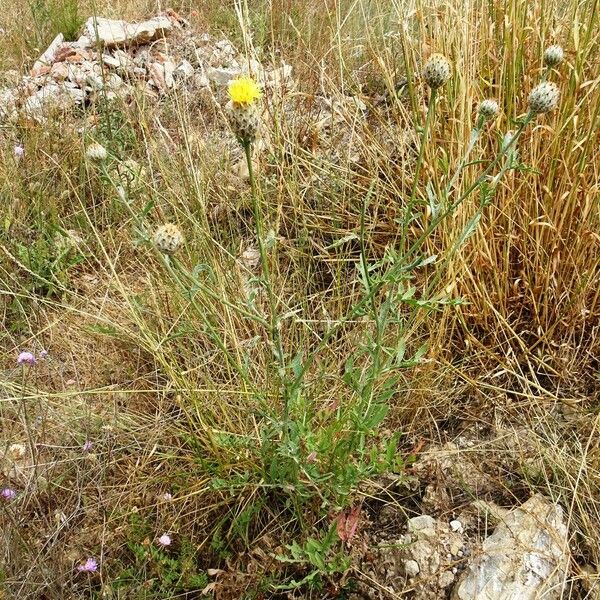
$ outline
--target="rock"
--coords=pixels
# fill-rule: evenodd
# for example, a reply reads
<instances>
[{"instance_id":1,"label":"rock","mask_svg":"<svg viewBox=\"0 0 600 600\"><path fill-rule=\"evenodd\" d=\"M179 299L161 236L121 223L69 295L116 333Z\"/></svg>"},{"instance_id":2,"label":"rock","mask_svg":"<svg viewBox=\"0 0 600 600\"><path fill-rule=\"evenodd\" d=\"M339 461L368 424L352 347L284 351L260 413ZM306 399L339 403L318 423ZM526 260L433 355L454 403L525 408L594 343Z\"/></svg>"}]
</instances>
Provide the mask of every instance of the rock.
<instances>
[{"instance_id":1,"label":"rock","mask_svg":"<svg viewBox=\"0 0 600 600\"><path fill-rule=\"evenodd\" d=\"M218 86L224 86L229 84L229 82L237 77L241 74L241 69L237 68L217 68L211 67L207 69L207 76L210 81L214 83Z\"/></svg>"},{"instance_id":2,"label":"rock","mask_svg":"<svg viewBox=\"0 0 600 600\"><path fill-rule=\"evenodd\" d=\"M404 560L404 566L405 572L408 577L415 577L419 574L420 570L419 564L414 560Z\"/></svg>"},{"instance_id":3,"label":"rock","mask_svg":"<svg viewBox=\"0 0 600 600\"><path fill-rule=\"evenodd\" d=\"M174 72L174 76L179 79L187 79L193 76L195 71L193 66L188 60L183 60L177 67Z\"/></svg>"},{"instance_id":4,"label":"rock","mask_svg":"<svg viewBox=\"0 0 600 600\"><path fill-rule=\"evenodd\" d=\"M50 72L50 74L54 80L64 80L68 78L69 74L69 68L67 64L63 62L59 62L52 65Z\"/></svg>"},{"instance_id":5,"label":"rock","mask_svg":"<svg viewBox=\"0 0 600 600\"><path fill-rule=\"evenodd\" d=\"M449 523L452 531L462 533L463 529L463 526L461 522L457 520L453 520Z\"/></svg>"},{"instance_id":6,"label":"rock","mask_svg":"<svg viewBox=\"0 0 600 600\"><path fill-rule=\"evenodd\" d=\"M71 57L75 56L77 53L76 49L72 47L68 44L64 44L59 47L54 56L54 62L61 62L66 60Z\"/></svg>"},{"instance_id":7,"label":"rock","mask_svg":"<svg viewBox=\"0 0 600 600\"><path fill-rule=\"evenodd\" d=\"M434 531L436 526L436 520L432 517L428 515L421 515L410 519L407 524L409 532L425 532Z\"/></svg>"},{"instance_id":8,"label":"rock","mask_svg":"<svg viewBox=\"0 0 600 600\"><path fill-rule=\"evenodd\" d=\"M62 83L50 82L27 98L23 104L24 111L27 115L36 119L43 119L45 111L49 109L57 109L66 110L71 108L75 105L83 102L86 94L81 89L68 85L68 82Z\"/></svg>"},{"instance_id":9,"label":"rock","mask_svg":"<svg viewBox=\"0 0 600 600\"><path fill-rule=\"evenodd\" d=\"M124 71L130 70L134 64L133 60L129 54L120 49L116 49L113 53L113 57L118 63L118 68Z\"/></svg>"},{"instance_id":10,"label":"rock","mask_svg":"<svg viewBox=\"0 0 600 600\"><path fill-rule=\"evenodd\" d=\"M41 77L50 73L52 67L45 65L35 68L33 68L30 72L30 76L33 77Z\"/></svg>"},{"instance_id":11,"label":"rock","mask_svg":"<svg viewBox=\"0 0 600 600\"><path fill-rule=\"evenodd\" d=\"M174 86L174 78L173 76L175 69L174 63L170 61L163 62L165 63L154 62L149 65L148 70L152 78L152 82L162 93Z\"/></svg>"},{"instance_id":12,"label":"rock","mask_svg":"<svg viewBox=\"0 0 600 600\"><path fill-rule=\"evenodd\" d=\"M102 62L108 66L117 68L121 66L121 61L117 58L109 54L103 54L102 57Z\"/></svg>"},{"instance_id":13,"label":"rock","mask_svg":"<svg viewBox=\"0 0 600 600\"><path fill-rule=\"evenodd\" d=\"M286 84L292 80L292 75L293 69L291 65L284 63L282 67L270 71L265 74L266 84L268 86L276 89L286 85Z\"/></svg>"},{"instance_id":14,"label":"rock","mask_svg":"<svg viewBox=\"0 0 600 600\"><path fill-rule=\"evenodd\" d=\"M139 23L131 23L120 20L113 20L101 17L90 17L87 21L84 28L86 36L91 40L98 41L108 47L112 47L122 45L133 45L146 43L154 40L159 37L172 28L172 21L166 16L157 16L150 20Z\"/></svg>"},{"instance_id":15,"label":"rock","mask_svg":"<svg viewBox=\"0 0 600 600\"><path fill-rule=\"evenodd\" d=\"M210 85L210 81L207 76L203 73L194 73L193 78L193 87L198 89L201 88L208 88Z\"/></svg>"},{"instance_id":16,"label":"rock","mask_svg":"<svg viewBox=\"0 0 600 600\"><path fill-rule=\"evenodd\" d=\"M91 47L92 45L91 39L87 36L82 34L74 44L78 47L82 49L87 49Z\"/></svg>"},{"instance_id":17,"label":"rock","mask_svg":"<svg viewBox=\"0 0 600 600\"><path fill-rule=\"evenodd\" d=\"M55 56L57 52L64 42L64 35L60 32L54 39L46 50L33 65L32 71L39 69L44 66L49 66L55 61Z\"/></svg>"},{"instance_id":18,"label":"rock","mask_svg":"<svg viewBox=\"0 0 600 600\"><path fill-rule=\"evenodd\" d=\"M507 516L510 511L495 504L495 503L482 500L476 500L469 505L480 515L486 519L490 520L495 524L499 522Z\"/></svg>"},{"instance_id":19,"label":"rock","mask_svg":"<svg viewBox=\"0 0 600 600\"><path fill-rule=\"evenodd\" d=\"M484 541L481 553L470 563L453 591L452 600L534 600L542 597L546 600L559 600L562 596L562 583L566 577L568 562L568 531L564 521L562 508L538 494L505 516L492 535Z\"/></svg>"},{"instance_id":20,"label":"rock","mask_svg":"<svg viewBox=\"0 0 600 600\"><path fill-rule=\"evenodd\" d=\"M445 571L439 576L438 583L439 587L443 589L449 587L454 582L455 576L452 571Z\"/></svg>"},{"instance_id":21,"label":"rock","mask_svg":"<svg viewBox=\"0 0 600 600\"><path fill-rule=\"evenodd\" d=\"M10 89L2 89L0 92L0 118L7 118L11 120L17 116L16 106L17 100L17 95L15 91Z\"/></svg>"}]
</instances>

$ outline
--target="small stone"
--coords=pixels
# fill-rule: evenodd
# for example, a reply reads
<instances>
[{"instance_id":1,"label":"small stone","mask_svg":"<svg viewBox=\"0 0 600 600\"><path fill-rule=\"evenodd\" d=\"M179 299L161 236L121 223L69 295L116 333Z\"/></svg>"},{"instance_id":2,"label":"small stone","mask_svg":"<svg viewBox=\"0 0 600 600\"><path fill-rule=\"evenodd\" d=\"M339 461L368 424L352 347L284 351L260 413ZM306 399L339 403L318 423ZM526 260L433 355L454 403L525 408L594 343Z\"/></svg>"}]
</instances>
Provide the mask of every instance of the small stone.
<instances>
[{"instance_id":1,"label":"small stone","mask_svg":"<svg viewBox=\"0 0 600 600\"><path fill-rule=\"evenodd\" d=\"M407 526L409 532L417 532L425 530L435 530L436 522L434 518L428 515L422 515L409 519Z\"/></svg>"},{"instance_id":2,"label":"small stone","mask_svg":"<svg viewBox=\"0 0 600 600\"><path fill-rule=\"evenodd\" d=\"M173 87L174 81L173 75L175 70L174 64L170 61L166 61L165 63L154 62L149 65L148 70L152 78L152 81L159 91L164 92Z\"/></svg>"},{"instance_id":3,"label":"small stone","mask_svg":"<svg viewBox=\"0 0 600 600\"><path fill-rule=\"evenodd\" d=\"M39 77L50 74L51 68L52 67L45 65L34 68L30 71L30 76L33 77Z\"/></svg>"},{"instance_id":4,"label":"small stone","mask_svg":"<svg viewBox=\"0 0 600 600\"><path fill-rule=\"evenodd\" d=\"M408 577L415 577L420 573L420 568L418 562L414 560L404 560L404 568L405 572Z\"/></svg>"},{"instance_id":5,"label":"small stone","mask_svg":"<svg viewBox=\"0 0 600 600\"><path fill-rule=\"evenodd\" d=\"M83 35L78 38L78 39L75 43L79 48L83 49L87 49L91 47L92 45L90 38L87 36Z\"/></svg>"},{"instance_id":6,"label":"small stone","mask_svg":"<svg viewBox=\"0 0 600 600\"><path fill-rule=\"evenodd\" d=\"M229 84L229 82L237 77L241 74L241 69L223 68L212 68L212 67L207 70L207 76L209 80L219 86L225 86Z\"/></svg>"},{"instance_id":7,"label":"small stone","mask_svg":"<svg viewBox=\"0 0 600 600\"><path fill-rule=\"evenodd\" d=\"M457 520L451 520L449 524L452 531L462 533L463 531L463 526L461 522Z\"/></svg>"},{"instance_id":8,"label":"small stone","mask_svg":"<svg viewBox=\"0 0 600 600\"><path fill-rule=\"evenodd\" d=\"M440 588L444 588L449 587L453 583L455 578L455 574L453 572L449 571L444 571L440 576L438 581L439 583Z\"/></svg>"},{"instance_id":9,"label":"small stone","mask_svg":"<svg viewBox=\"0 0 600 600\"><path fill-rule=\"evenodd\" d=\"M64 35L60 32L54 39L43 54L39 58L34 64L32 70L38 69L44 66L50 66L54 62L56 53L61 46L64 42Z\"/></svg>"},{"instance_id":10,"label":"small stone","mask_svg":"<svg viewBox=\"0 0 600 600\"><path fill-rule=\"evenodd\" d=\"M106 54L102 54L102 62L107 65L113 67L120 67L121 63L119 59L111 55Z\"/></svg>"},{"instance_id":11,"label":"small stone","mask_svg":"<svg viewBox=\"0 0 600 600\"><path fill-rule=\"evenodd\" d=\"M190 62L184 59L177 67L174 71L174 77L181 79L188 79L194 75L194 68Z\"/></svg>"},{"instance_id":12,"label":"small stone","mask_svg":"<svg viewBox=\"0 0 600 600\"><path fill-rule=\"evenodd\" d=\"M69 74L69 68L67 64L61 62L53 64L50 71L50 75L56 80L64 80L68 78Z\"/></svg>"}]
</instances>

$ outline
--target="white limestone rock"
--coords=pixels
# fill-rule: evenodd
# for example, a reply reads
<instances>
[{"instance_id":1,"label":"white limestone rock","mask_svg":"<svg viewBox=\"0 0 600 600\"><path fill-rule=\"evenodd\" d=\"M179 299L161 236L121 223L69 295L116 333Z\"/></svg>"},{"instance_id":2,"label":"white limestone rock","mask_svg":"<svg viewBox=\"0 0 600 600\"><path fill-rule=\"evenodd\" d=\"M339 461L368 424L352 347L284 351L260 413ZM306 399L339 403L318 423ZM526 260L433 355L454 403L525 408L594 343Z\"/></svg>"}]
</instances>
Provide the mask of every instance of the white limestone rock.
<instances>
[{"instance_id":1,"label":"white limestone rock","mask_svg":"<svg viewBox=\"0 0 600 600\"><path fill-rule=\"evenodd\" d=\"M139 23L131 23L121 20L115 20L95 16L89 18L86 23L84 28L86 37L93 41L98 41L107 47L113 47L121 45L133 45L146 43L156 39L172 28L172 24L169 18L165 16L158 16L146 21Z\"/></svg>"},{"instance_id":2,"label":"white limestone rock","mask_svg":"<svg viewBox=\"0 0 600 600\"><path fill-rule=\"evenodd\" d=\"M504 517L492 535L483 542L482 552L470 563L453 591L451 600L534 600L542 597L546 600L560 600L563 591L561 583L565 580L569 560L568 533L564 520L563 509L558 505L551 502L538 493L520 507L513 510Z\"/></svg>"}]
</instances>

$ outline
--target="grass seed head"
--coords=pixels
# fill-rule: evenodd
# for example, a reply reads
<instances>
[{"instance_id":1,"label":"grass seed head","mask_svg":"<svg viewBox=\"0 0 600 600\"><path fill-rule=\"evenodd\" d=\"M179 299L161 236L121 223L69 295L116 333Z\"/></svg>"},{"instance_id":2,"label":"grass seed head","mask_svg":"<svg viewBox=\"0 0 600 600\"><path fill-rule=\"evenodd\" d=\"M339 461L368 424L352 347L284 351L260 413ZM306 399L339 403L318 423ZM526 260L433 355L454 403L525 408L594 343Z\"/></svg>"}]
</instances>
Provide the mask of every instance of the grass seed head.
<instances>
[{"instance_id":1,"label":"grass seed head","mask_svg":"<svg viewBox=\"0 0 600 600\"><path fill-rule=\"evenodd\" d=\"M423 72L424 80L431 89L437 89L446 83L449 79L451 75L451 66L449 61L442 54L433 54L426 63Z\"/></svg>"}]
</instances>

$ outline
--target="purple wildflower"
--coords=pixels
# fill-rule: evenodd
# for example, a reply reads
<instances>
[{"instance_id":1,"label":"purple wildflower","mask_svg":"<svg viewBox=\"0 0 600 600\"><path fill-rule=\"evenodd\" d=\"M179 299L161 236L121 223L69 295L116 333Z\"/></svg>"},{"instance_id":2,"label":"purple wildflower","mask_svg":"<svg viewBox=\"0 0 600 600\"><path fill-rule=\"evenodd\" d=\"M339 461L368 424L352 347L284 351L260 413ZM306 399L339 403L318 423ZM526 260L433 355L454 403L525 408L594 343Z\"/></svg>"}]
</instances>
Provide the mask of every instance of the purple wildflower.
<instances>
[{"instance_id":1,"label":"purple wildflower","mask_svg":"<svg viewBox=\"0 0 600 600\"><path fill-rule=\"evenodd\" d=\"M83 452L87 452L91 450L93 446L93 442L89 440L85 440L87 441L83 444L82 449Z\"/></svg>"},{"instance_id":2,"label":"purple wildflower","mask_svg":"<svg viewBox=\"0 0 600 600\"><path fill-rule=\"evenodd\" d=\"M0 497L5 500L9 501L15 499L17 495L15 491L13 489L9 488L3 488L0 492Z\"/></svg>"},{"instance_id":3,"label":"purple wildflower","mask_svg":"<svg viewBox=\"0 0 600 600\"><path fill-rule=\"evenodd\" d=\"M14 153L15 159L19 160L23 158L25 153L25 151L23 146L19 144L18 144L14 146Z\"/></svg>"},{"instance_id":4,"label":"purple wildflower","mask_svg":"<svg viewBox=\"0 0 600 600\"><path fill-rule=\"evenodd\" d=\"M22 351L19 355L17 359L17 365L35 365L36 361L35 357L33 353L26 351Z\"/></svg>"},{"instance_id":5,"label":"purple wildflower","mask_svg":"<svg viewBox=\"0 0 600 600\"><path fill-rule=\"evenodd\" d=\"M165 547L171 545L172 539L171 541L171 537L168 534L164 533L163 535L158 538L158 542L161 546Z\"/></svg>"},{"instance_id":6,"label":"purple wildflower","mask_svg":"<svg viewBox=\"0 0 600 600\"><path fill-rule=\"evenodd\" d=\"M84 563L79 565L76 569L80 572L85 572L89 573L96 572L98 568L98 562L93 558L88 558Z\"/></svg>"},{"instance_id":7,"label":"purple wildflower","mask_svg":"<svg viewBox=\"0 0 600 600\"><path fill-rule=\"evenodd\" d=\"M161 496L162 500L167 501L167 502L172 500L173 497L171 493L167 492L166 492Z\"/></svg>"},{"instance_id":8,"label":"purple wildflower","mask_svg":"<svg viewBox=\"0 0 600 600\"><path fill-rule=\"evenodd\" d=\"M48 354L48 351L46 350L42 350L39 355L41 359L43 359L47 358Z\"/></svg>"}]
</instances>

